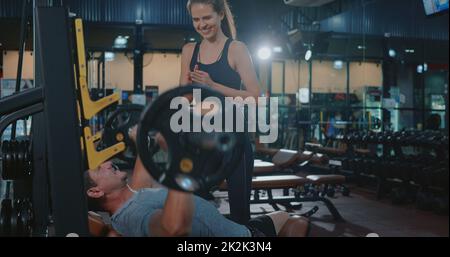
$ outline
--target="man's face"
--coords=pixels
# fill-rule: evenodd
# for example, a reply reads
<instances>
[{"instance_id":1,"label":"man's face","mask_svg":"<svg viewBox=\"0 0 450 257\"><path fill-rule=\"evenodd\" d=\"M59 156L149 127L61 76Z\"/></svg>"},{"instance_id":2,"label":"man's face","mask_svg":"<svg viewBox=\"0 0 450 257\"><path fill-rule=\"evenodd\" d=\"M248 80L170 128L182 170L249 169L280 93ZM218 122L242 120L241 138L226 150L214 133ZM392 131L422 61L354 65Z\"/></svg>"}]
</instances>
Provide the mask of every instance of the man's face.
<instances>
[{"instance_id":1,"label":"man's face","mask_svg":"<svg viewBox=\"0 0 450 257\"><path fill-rule=\"evenodd\" d=\"M108 161L100 165L97 169L89 171L90 178L96 183L96 190L103 192L102 195L110 193L118 189L125 187L127 182L127 173L119 170L115 166L112 162Z\"/></svg>"}]
</instances>

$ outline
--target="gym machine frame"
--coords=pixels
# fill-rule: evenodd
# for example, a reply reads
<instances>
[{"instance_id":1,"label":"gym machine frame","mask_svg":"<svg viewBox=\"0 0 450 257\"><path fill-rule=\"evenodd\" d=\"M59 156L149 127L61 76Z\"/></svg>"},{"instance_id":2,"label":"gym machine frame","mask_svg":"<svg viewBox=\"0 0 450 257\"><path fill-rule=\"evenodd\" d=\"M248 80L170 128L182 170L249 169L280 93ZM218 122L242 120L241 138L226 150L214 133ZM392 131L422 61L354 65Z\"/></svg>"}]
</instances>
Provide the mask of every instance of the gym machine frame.
<instances>
[{"instance_id":1,"label":"gym machine frame","mask_svg":"<svg viewBox=\"0 0 450 257\"><path fill-rule=\"evenodd\" d=\"M41 201L41 207L50 206L55 237L56 236L65 236L70 233L75 233L81 236L89 236L87 216L87 203L84 190L81 145L80 139L81 135L79 118L77 114L77 98L71 38L69 14L65 8L49 8L41 7L36 9L36 49L36 88L28 90L0 100L0 115L10 113L0 120L0 128L5 128L14 121L29 116L42 114L39 126L45 130L45 139L46 149L41 147L46 153L46 173L41 169L39 173L35 173L33 180L40 183L33 183L33 200L38 200L50 190L51 202ZM43 179L39 179L38 176L48 176L48 183Z\"/></svg>"}]
</instances>

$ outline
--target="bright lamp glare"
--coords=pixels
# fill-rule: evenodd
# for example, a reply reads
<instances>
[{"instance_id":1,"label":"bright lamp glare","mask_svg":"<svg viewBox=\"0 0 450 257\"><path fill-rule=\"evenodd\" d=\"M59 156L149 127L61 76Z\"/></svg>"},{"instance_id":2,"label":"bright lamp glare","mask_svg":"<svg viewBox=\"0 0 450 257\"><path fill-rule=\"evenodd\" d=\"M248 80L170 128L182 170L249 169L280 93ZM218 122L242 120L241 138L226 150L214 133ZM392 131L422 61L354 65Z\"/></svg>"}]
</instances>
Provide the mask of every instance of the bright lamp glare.
<instances>
[{"instance_id":1,"label":"bright lamp glare","mask_svg":"<svg viewBox=\"0 0 450 257\"><path fill-rule=\"evenodd\" d=\"M339 70L342 69L344 64L342 60L336 60L334 63L334 68Z\"/></svg>"},{"instance_id":2,"label":"bright lamp glare","mask_svg":"<svg viewBox=\"0 0 450 257\"><path fill-rule=\"evenodd\" d=\"M312 51L311 50L307 50L306 54L305 55L305 60L308 61L311 59L312 55Z\"/></svg>"},{"instance_id":3,"label":"bright lamp glare","mask_svg":"<svg viewBox=\"0 0 450 257\"><path fill-rule=\"evenodd\" d=\"M418 65L417 68L417 73L422 74L424 72L424 68L423 65Z\"/></svg>"},{"instance_id":4,"label":"bright lamp glare","mask_svg":"<svg viewBox=\"0 0 450 257\"><path fill-rule=\"evenodd\" d=\"M258 53L258 57L262 60L266 60L270 58L272 54L272 50L270 48L266 47L261 47L263 48L259 49Z\"/></svg>"},{"instance_id":5,"label":"bright lamp glare","mask_svg":"<svg viewBox=\"0 0 450 257\"><path fill-rule=\"evenodd\" d=\"M392 58L396 57L396 51L394 49L390 49L388 54L390 54L388 55Z\"/></svg>"},{"instance_id":6,"label":"bright lamp glare","mask_svg":"<svg viewBox=\"0 0 450 257\"><path fill-rule=\"evenodd\" d=\"M113 52L105 52L105 61L110 62L110 61L114 61L115 55Z\"/></svg>"},{"instance_id":7,"label":"bright lamp glare","mask_svg":"<svg viewBox=\"0 0 450 257\"><path fill-rule=\"evenodd\" d=\"M278 46L277 46L273 48L273 52L278 53L282 53L283 51L282 47Z\"/></svg>"},{"instance_id":8,"label":"bright lamp glare","mask_svg":"<svg viewBox=\"0 0 450 257\"><path fill-rule=\"evenodd\" d=\"M114 48L125 48L127 47L128 39L130 37L126 36L124 37L120 35L115 39L114 44Z\"/></svg>"}]
</instances>

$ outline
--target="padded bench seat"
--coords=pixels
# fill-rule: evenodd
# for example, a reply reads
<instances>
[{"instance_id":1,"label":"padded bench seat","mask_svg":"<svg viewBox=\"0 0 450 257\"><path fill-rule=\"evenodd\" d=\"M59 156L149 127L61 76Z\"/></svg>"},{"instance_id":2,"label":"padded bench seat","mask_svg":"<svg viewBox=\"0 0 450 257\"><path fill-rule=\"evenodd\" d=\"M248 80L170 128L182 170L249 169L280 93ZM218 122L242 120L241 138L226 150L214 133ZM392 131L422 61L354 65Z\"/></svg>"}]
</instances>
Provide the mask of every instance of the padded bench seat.
<instances>
[{"instance_id":1,"label":"padded bench seat","mask_svg":"<svg viewBox=\"0 0 450 257\"><path fill-rule=\"evenodd\" d=\"M346 155L347 151L346 149L339 148L325 147L321 147L317 149L317 151L324 154L328 154L336 156L342 156Z\"/></svg>"},{"instance_id":2,"label":"padded bench seat","mask_svg":"<svg viewBox=\"0 0 450 257\"><path fill-rule=\"evenodd\" d=\"M370 155L371 153L372 152L368 149L355 149L354 152L358 154L366 155Z\"/></svg>"},{"instance_id":3,"label":"padded bench seat","mask_svg":"<svg viewBox=\"0 0 450 257\"><path fill-rule=\"evenodd\" d=\"M345 181L345 176L339 175L311 175L306 177L306 178L298 176L292 175L284 175L282 176L266 176L254 177L252 180L252 189L274 189L293 188L304 185L309 183L316 184L343 184ZM227 190L227 184L225 180L219 187L220 190Z\"/></svg>"},{"instance_id":4,"label":"padded bench seat","mask_svg":"<svg viewBox=\"0 0 450 257\"><path fill-rule=\"evenodd\" d=\"M277 189L286 188L295 188L295 187L304 185L309 182L306 178L293 175L285 175L283 176L265 176L257 177L253 178L252 183L252 188L255 189L268 189L279 188Z\"/></svg>"},{"instance_id":5,"label":"padded bench seat","mask_svg":"<svg viewBox=\"0 0 450 257\"><path fill-rule=\"evenodd\" d=\"M293 165L298 161L299 157L299 155L297 151L282 149L281 149L273 156L272 160L275 165L283 168L285 167L289 167Z\"/></svg>"},{"instance_id":6,"label":"padded bench seat","mask_svg":"<svg viewBox=\"0 0 450 257\"><path fill-rule=\"evenodd\" d=\"M262 174L271 173L275 171L276 169L275 164L268 162L261 161L259 160L255 160L254 163L253 173L256 174Z\"/></svg>"},{"instance_id":7,"label":"padded bench seat","mask_svg":"<svg viewBox=\"0 0 450 257\"><path fill-rule=\"evenodd\" d=\"M258 190L259 189L268 189L266 190L274 189L293 188L307 184L309 181L305 178L293 175L284 175L282 176L268 176L254 177L252 180L252 189ZM227 190L227 184L225 180L219 187L220 190Z\"/></svg>"},{"instance_id":8,"label":"padded bench seat","mask_svg":"<svg viewBox=\"0 0 450 257\"><path fill-rule=\"evenodd\" d=\"M308 181L309 181L314 184L343 184L345 181L345 176L339 175L310 175L306 177Z\"/></svg>"},{"instance_id":9,"label":"padded bench seat","mask_svg":"<svg viewBox=\"0 0 450 257\"><path fill-rule=\"evenodd\" d=\"M256 147L255 152L271 156L273 156L280 150L271 148L263 147Z\"/></svg>"}]
</instances>

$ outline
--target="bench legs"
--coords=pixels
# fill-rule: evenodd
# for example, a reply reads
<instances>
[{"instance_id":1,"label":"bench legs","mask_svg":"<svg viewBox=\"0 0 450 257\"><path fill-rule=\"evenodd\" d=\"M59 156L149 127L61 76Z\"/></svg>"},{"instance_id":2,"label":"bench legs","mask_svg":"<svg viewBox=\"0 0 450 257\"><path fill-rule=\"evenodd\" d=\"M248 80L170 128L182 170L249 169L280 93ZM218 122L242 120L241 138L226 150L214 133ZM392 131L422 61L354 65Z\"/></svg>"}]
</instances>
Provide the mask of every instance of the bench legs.
<instances>
[{"instance_id":1,"label":"bench legs","mask_svg":"<svg viewBox=\"0 0 450 257\"><path fill-rule=\"evenodd\" d=\"M250 200L250 204L269 204L275 207L277 203L282 205L289 206L294 202L300 202L298 203L307 202L323 202L332 215L336 221L344 221L344 220L332 202L328 199L324 197L319 196L305 197L299 195L291 196L282 196L274 197L271 190L267 190L267 197L262 198L260 197L255 197ZM315 206L315 211L312 210L307 212L305 215L310 215L314 214L317 210ZM253 194L256 195L257 193ZM257 191L259 190L254 190Z\"/></svg>"},{"instance_id":2,"label":"bench legs","mask_svg":"<svg viewBox=\"0 0 450 257\"><path fill-rule=\"evenodd\" d=\"M324 203L336 221L344 221L344 220L332 202L328 199L324 197L302 197L297 199L294 201L303 202L317 202L319 201Z\"/></svg>"}]
</instances>

